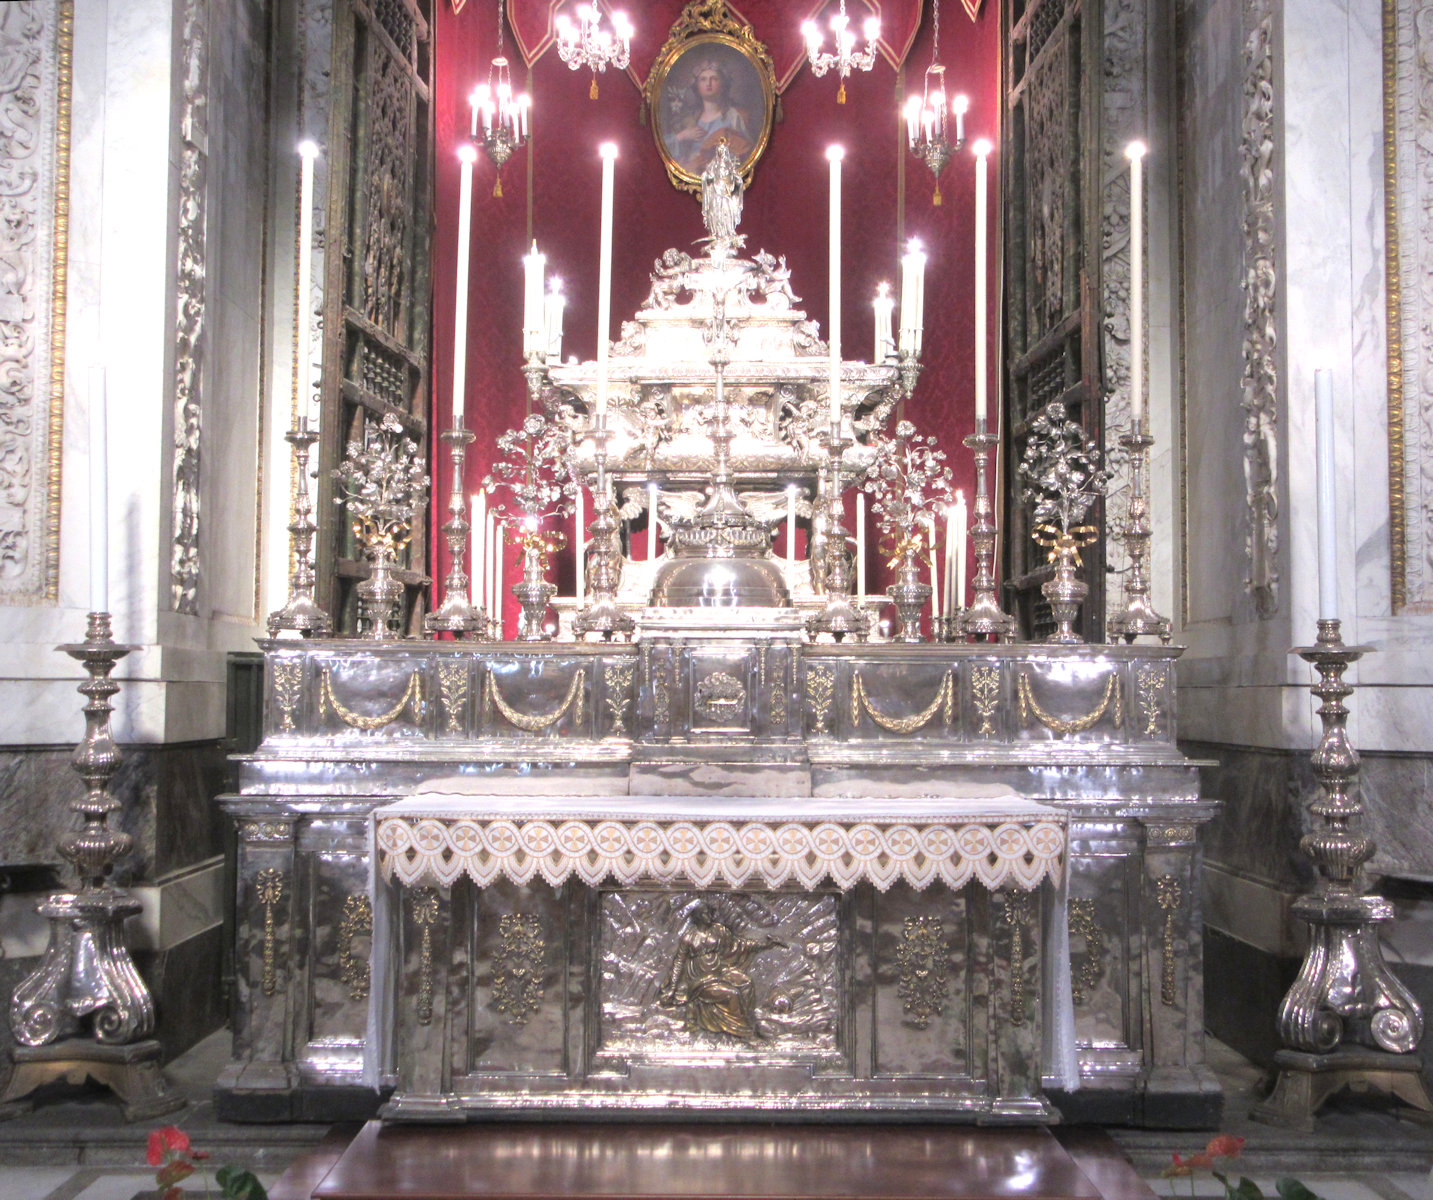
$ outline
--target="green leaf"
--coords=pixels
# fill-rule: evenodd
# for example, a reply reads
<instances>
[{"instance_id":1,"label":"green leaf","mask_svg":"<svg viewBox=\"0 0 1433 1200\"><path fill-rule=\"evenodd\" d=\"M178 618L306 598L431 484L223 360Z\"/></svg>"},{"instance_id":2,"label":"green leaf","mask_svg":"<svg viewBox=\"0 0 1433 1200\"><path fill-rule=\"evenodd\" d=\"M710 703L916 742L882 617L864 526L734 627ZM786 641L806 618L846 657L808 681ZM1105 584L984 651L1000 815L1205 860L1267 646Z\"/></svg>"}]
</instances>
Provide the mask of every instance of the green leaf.
<instances>
[{"instance_id":1,"label":"green leaf","mask_svg":"<svg viewBox=\"0 0 1433 1200\"><path fill-rule=\"evenodd\" d=\"M1246 1177L1240 1177L1238 1183L1234 1184L1224 1175L1216 1170L1210 1173L1224 1186L1226 1200L1264 1200L1263 1194L1256 1184Z\"/></svg>"},{"instance_id":2,"label":"green leaf","mask_svg":"<svg viewBox=\"0 0 1433 1200\"><path fill-rule=\"evenodd\" d=\"M220 1187L224 1200L267 1200L267 1191L254 1174L246 1170L227 1164L217 1170L215 1178Z\"/></svg>"},{"instance_id":3,"label":"green leaf","mask_svg":"<svg viewBox=\"0 0 1433 1200\"><path fill-rule=\"evenodd\" d=\"M1275 1185L1278 1195L1286 1200L1319 1200L1321 1199L1300 1181L1289 1177L1278 1178Z\"/></svg>"}]
</instances>

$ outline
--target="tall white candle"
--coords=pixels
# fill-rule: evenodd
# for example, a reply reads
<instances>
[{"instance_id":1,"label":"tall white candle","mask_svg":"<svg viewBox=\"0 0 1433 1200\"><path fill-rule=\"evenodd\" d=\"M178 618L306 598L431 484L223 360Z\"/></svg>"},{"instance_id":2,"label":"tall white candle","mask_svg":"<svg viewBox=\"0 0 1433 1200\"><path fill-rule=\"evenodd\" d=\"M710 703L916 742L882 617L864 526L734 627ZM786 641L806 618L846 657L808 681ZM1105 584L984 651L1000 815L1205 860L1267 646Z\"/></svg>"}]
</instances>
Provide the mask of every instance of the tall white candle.
<instances>
[{"instance_id":1,"label":"tall white candle","mask_svg":"<svg viewBox=\"0 0 1433 1200\"><path fill-rule=\"evenodd\" d=\"M864 492L856 491L856 595L863 602L866 595L866 516Z\"/></svg>"},{"instance_id":2,"label":"tall white candle","mask_svg":"<svg viewBox=\"0 0 1433 1200\"><path fill-rule=\"evenodd\" d=\"M484 545L487 528L487 511L486 490L481 490L472 495L471 548L471 570L470 593L475 603L483 604L485 580L484 572L485 568Z\"/></svg>"},{"instance_id":3,"label":"tall white candle","mask_svg":"<svg viewBox=\"0 0 1433 1200\"><path fill-rule=\"evenodd\" d=\"M484 607L490 619L497 618L495 588L496 520L496 512L491 509L487 513L484 543Z\"/></svg>"},{"instance_id":4,"label":"tall white candle","mask_svg":"<svg viewBox=\"0 0 1433 1200\"><path fill-rule=\"evenodd\" d=\"M975 321L974 336L975 414L978 425L983 426L988 418L987 381L987 288L988 157L994 147L988 139L980 139L972 146L976 157L975 186L975 242L974 253L975 275Z\"/></svg>"},{"instance_id":5,"label":"tall white candle","mask_svg":"<svg viewBox=\"0 0 1433 1200\"><path fill-rule=\"evenodd\" d=\"M932 593L931 597L932 637L938 637L939 629L938 623L942 610L940 604L940 578L939 557L936 550L937 542L937 523L934 515L928 515L924 519L929 539L930 552L929 556Z\"/></svg>"},{"instance_id":6,"label":"tall white candle","mask_svg":"<svg viewBox=\"0 0 1433 1200\"><path fill-rule=\"evenodd\" d=\"M794 563L796 558L796 485L792 484L787 486L786 492L787 508L786 554L788 562Z\"/></svg>"},{"instance_id":7,"label":"tall white candle","mask_svg":"<svg viewBox=\"0 0 1433 1200\"><path fill-rule=\"evenodd\" d=\"M964 606L964 599L966 592L966 551L968 532L968 511L967 504L963 491L958 490L956 494L955 516L956 514L955 585L954 597L950 603L953 615Z\"/></svg>"},{"instance_id":8,"label":"tall white candle","mask_svg":"<svg viewBox=\"0 0 1433 1200\"><path fill-rule=\"evenodd\" d=\"M611 294L613 205L617 145L608 142L599 147L602 164L599 273L596 416L599 425L605 423L607 404Z\"/></svg>"},{"instance_id":9,"label":"tall white candle","mask_svg":"<svg viewBox=\"0 0 1433 1200\"><path fill-rule=\"evenodd\" d=\"M844 156L844 148L832 145L827 151L830 173L829 288L830 303L829 332L830 371L829 388L830 418L833 426L839 426L841 414L840 374L841 370L841 166Z\"/></svg>"},{"instance_id":10,"label":"tall white candle","mask_svg":"<svg viewBox=\"0 0 1433 1200\"><path fill-rule=\"evenodd\" d=\"M575 505L575 532L573 542L575 549L575 593L578 606L582 605L585 595L585 492L580 482L576 488Z\"/></svg>"},{"instance_id":11,"label":"tall white candle","mask_svg":"<svg viewBox=\"0 0 1433 1200\"><path fill-rule=\"evenodd\" d=\"M1319 618L1331 621L1338 618L1337 587L1337 552L1334 459L1334 424L1332 375L1329 369L1316 369L1315 374L1315 411Z\"/></svg>"},{"instance_id":12,"label":"tall white candle","mask_svg":"<svg viewBox=\"0 0 1433 1200\"><path fill-rule=\"evenodd\" d=\"M297 148L300 156L300 180L298 258L298 327L295 331L296 349L299 376L298 415L305 424L311 417L316 430L318 413L310 388L310 329L312 305L311 290L313 223L314 161L319 152L317 143L304 139Z\"/></svg>"},{"instance_id":13,"label":"tall white candle","mask_svg":"<svg viewBox=\"0 0 1433 1200\"><path fill-rule=\"evenodd\" d=\"M946 533L943 558L943 589L946 600L944 612L947 616L953 615L955 588L955 568L954 561L957 543L955 524L955 504L950 504L946 511Z\"/></svg>"},{"instance_id":14,"label":"tall white candle","mask_svg":"<svg viewBox=\"0 0 1433 1200\"><path fill-rule=\"evenodd\" d=\"M1125 152L1130 161L1130 299L1129 303L1130 325L1130 398L1131 420L1137 431L1143 420L1144 404L1143 233L1142 160L1148 149L1141 141L1134 141L1128 145Z\"/></svg>"},{"instance_id":15,"label":"tall white candle","mask_svg":"<svg viewBox=\"0 0 1433 1200\"><path fill-rule=\"evenodd\" d=\"M462 428L465 411L466 370L466 341L468 318L468 301L470 266L472 187L473 166L476 159L476 150L472 145L464 143L458 150L460 165L460 205L459 209L454 319L454 342L452 412L454 428Z\"/></svg>"},{"instance_id":16,"label":"tall white candle","mask_svg":"<svg viewBox=\"0 0 1433 1200\"><path fill-rule=\"evenodd\" d=\"M878 365L886 361L893 347L892 326L894 299L891 295L889 283L883 281L878 286L878 290L873 304L874 310L874 355L873 362Z\"/></svg>"},{"instance_id":17,"label":"tall white candle","mask_svg":"<svg viewBox=\"0 0 1433 1200\"><path fill-rule=\"evenodd\" d=\"M902 257L902 304L900 349L905 353L918 356L921 350L923 319L924 273L926 257L918 239L912 238L908 244L907 251Z\"/></svg>"},{"instance_id":18,"label":"tall white candle","mask_svg":"<svg viewBox=\"0 0 1433 1200\"><path fill-rule=\"evenodd\" d=\"M546 339L545 351L548 361L560 363L562 354L563 320L565 301L562 288L562 279L554 277L550 282L547 295L545 323Z\"/></svg>"},{"instance_id":19,"label":"tall white candle","mask_svg":"<svg viewBox=\"0 0 1433 1200\"><path fill-rule=\"evenodd\" d=\"M499 520L495 525L495 547L494 614L497 619L497 630L498 640L502 640L504 628L503 614L504 596L503 589L505 524Z\"/></svg>"},{"instance_id":20,"label":"tall white candle","mask_svg":"<svg viewBox=\"0 0 1433 1200\"><path fill-rule=\"evenodd\" d=\"M90 575L90 612L107 612L108 552L107 483L107 411L106 376L104 367L91 367L88 375L90 516L89 527Z\"/></svg>"},{"instance_id":21,"label":"tall white candle","mask_svg":"<svg viewBox=\"0 0 1433 1200\"><path fill-rule=\"evenodd\" d=\"M647 545L649 562L657 557L658 532L658 491L656 483L650 481L647 486L648 526L648 534Z\"/></svg>"},{"instance_id":22,"label":"tall white candle","mask_svg":"<svg viewBox=\"0 0 1433 1200\"><path fill-rule=\"evenodd\" d=\"M524 307L523 348L524 358L546 350L544 297L545 256L541 254L533 240L530 251L523 259L524 267Z\"/></svg>"}]
</instances>

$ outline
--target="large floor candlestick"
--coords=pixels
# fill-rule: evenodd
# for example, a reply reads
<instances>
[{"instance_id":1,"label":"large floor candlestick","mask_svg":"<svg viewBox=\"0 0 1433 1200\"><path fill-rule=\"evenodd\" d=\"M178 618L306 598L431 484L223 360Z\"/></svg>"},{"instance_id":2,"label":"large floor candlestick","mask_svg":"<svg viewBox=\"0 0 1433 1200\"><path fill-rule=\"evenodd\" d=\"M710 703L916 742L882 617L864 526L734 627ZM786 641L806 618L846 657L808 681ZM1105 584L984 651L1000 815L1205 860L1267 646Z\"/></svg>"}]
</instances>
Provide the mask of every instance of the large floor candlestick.
<instances>
[{"instance_id":1,"label":"large floor candlestick","mask_svg":"<svg viewBox=\"0 0 1433 1200\"><path fill-rule=\"evenodd\" d=\"M1356 827L1364 808L1358 798L1359 755L1347 735L1348 699L1355 689L1343 679L1347 669L1372 647L1344 645L1338 619L1319 619L1316 643L1292 651L1314 666L1320 678L1310 689L1319 700L1322 737L1311 758L1318 787L1309 809L1311 830L1300 843L1320 876L1312 891L1295 902L1291 912L1309 924L1309 943L1298 976L1281 1003L1277 1028L1283 1047L1273 1057L1278 1074L1273 1091L1250 1114L1259 1121L1312 1132L1314 1115L1325 1100L1351 1085L1355 1096L1376 1087L1427 1115L1433 1106L1422 1080L1418 1048L1425 1025L1420 1004L1384 962L1377 927L1393 918L1394 908L1384 897L1366 892L1361 868L1375 853L1374 842Z\"/></svg>"},{"instance_id":2,"label":"large floor candlestick","mask_svg":"<svg viewBox=\"0 0 1433 1200\"><path fill-rule=\"evenodd\" d=\"M20 1099L55 1079L91 1077L111 1088L124 1103L128 1120L149 1120L184 1106L184 1098L172 1092L159 1071L160 1045L154 1038L155 1003L124 945L124 922L142 910L138 899L109 882L114 864L132 849L133 837L108 823L123 805L110 786L121 759L110 730L111 698L121 689L110 677L115 665L136 647L115 644L107 611L89 613L85 642L58 647L83 665L88 677L78 688L84 697L85 733L71 759L85 792L69 804L80 824L61 839L57 848L78 875L78 889L53 893L37 909L50 923L49 943L38 967L16 986L10 1006L13 1069L0 1096L0 1114L16 1115Z\"/></svg>"}]
</instances>

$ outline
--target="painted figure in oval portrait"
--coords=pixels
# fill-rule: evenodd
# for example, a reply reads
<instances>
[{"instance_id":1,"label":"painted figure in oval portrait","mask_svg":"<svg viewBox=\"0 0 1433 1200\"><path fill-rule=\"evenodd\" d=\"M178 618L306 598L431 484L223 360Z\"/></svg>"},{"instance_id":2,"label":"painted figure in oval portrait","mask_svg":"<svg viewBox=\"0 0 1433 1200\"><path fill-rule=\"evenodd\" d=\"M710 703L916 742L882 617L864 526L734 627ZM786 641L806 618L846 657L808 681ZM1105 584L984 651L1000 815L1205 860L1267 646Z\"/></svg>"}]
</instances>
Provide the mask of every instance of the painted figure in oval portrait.
<instances>
[{"instance_id":1,"label":"painted figure in oval portrait","mask_svg":"<svg viewBox=\"0 0 1433 1200\"><path fill-rule=\"evenodd\" d=\"M661 131L667 152L680 168L699 177L723 140L743 168L757 148L765 125L764 94L755 66L740 52L719 42L695 45L674 63L663 84L661 99Z\"/></svg>"}]
</instances>

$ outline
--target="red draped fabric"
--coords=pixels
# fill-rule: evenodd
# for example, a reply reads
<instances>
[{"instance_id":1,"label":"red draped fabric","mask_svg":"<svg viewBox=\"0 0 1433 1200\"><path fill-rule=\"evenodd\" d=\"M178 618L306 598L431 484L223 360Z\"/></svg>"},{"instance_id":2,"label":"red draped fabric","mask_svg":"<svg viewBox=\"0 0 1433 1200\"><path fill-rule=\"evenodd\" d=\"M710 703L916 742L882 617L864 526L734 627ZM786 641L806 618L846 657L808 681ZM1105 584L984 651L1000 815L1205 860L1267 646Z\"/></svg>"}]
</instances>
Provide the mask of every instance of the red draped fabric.
<instances>
[{"instance_id":1,"label":"red draped fabric","mask_svg":"<svg viewBox=\"0 0 1433 1200\"><path fill-rule=\"evenodd\" d=\"M828 144L844 144L843 339L846 357L870 359L873 335L871 298L882 279L897 285L903 238L919 236L928 250L924 370L905 415L941 440L968 498L973 494L973 465L960 439L973 431L973 157L958 153L939 179L944 204L933 206L934 177L906 148L898 111L906 94L919 89L931 52L930 20L917 28L902 70L887 59L847 79L848 104L836 104L837 79L797 70L783 96L783 113L747 192L742 224L749 255L760 248L787 257L794 289L808 315L827 328ZM570 70L552 53L513 73L533 97L532 139L502 170L503 196L493 196L493 164L480 155L474 187L466 397L467 424L478 436L468 455L465 486L470 493L488 472L496 436L523 419L527 388L521 372L522 252L534 237L568 296L564 354L595 358L600 172L597 145L611 139L621 148L616 168L613 336L646 298L652 264L669 246L690 250L703 233L698 200L671 187L642 113L641 91L630 78L604 76L598 100L588 99L589 72ZM496 47L496 3L468 0L459 14L439 3L435 21L436 198L433 237L435 434L450 425L459 140L467 135L467 94L486 74ZM970 95L967 137L999 139L999 6L986 3L973 22L948 2L939 45L951 91ZM799 23L814 3L744 0L739 10L773 51L799 44ZM681 0L645 0L627 6L637 30L633 64L651 65L681 7ZM991 396L998 395L999 224L997 155L992 157L990 312ZM539 48L550 0L515 1L508 6L525 48ZM450 472L445 448L435 437L431 451L435 467L432 529L445 521ZM883 0L881 15L895 46L903 46L899 21L920 19L920 0ZM430 562L438 582L448 571L447 546L437 534ZM867 538L871 590L883 585L871 526ZM573 591L568 562L555 578L563 595ZM515 581L516 557L510 553L504 579ZM848 12L857 17L863 0L848 0ZM509 631L517 614L509 598Z\"/></svg>"}]
</instances>

